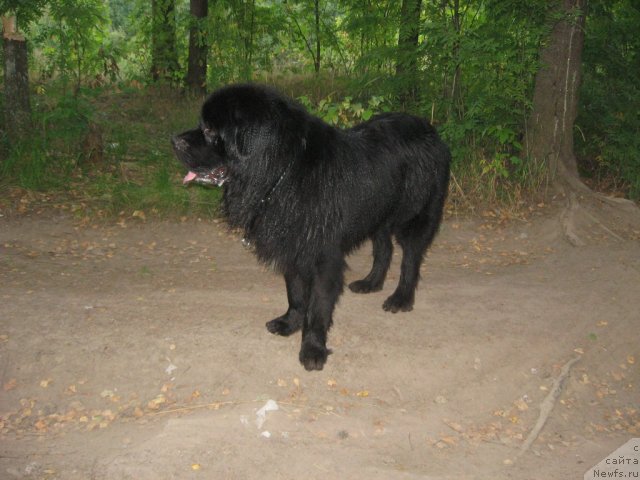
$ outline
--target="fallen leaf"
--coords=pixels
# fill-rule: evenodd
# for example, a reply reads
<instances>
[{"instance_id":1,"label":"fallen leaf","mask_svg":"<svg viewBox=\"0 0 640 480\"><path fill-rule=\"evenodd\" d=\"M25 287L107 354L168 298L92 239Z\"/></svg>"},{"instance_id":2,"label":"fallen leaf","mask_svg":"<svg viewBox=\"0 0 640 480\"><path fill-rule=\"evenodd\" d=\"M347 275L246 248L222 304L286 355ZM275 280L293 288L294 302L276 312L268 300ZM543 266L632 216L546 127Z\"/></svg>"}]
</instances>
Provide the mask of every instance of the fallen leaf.
<instances>
[{"instance_id":1,"label":"fallen leaf","mask_svg":"<svg viewBox=\"0 0 640 480\"><path fill-rule=\"evenodd\" d=\"M443 422L449 427L455 431L459 433L463 433L464 429L459 423L444 419Z\"/></svg>"},{"instance_id":2,"label":"fallen leaf","mask_svg":"<svg viewBox=\"0 0 640 480\"><path fill-rule=\"evenodd\" d=\"M132 217L134 218L138 218L144 221L145 219L146 221L146 216L144 212L145 211L137 210L132 213Z\"/></svg>"},{"instance_id":3,"label":"fallen leaf","mask_svg":"<svg viewBox=\"0 0 640 480\"><path fill-rule=\"evenodd\" d=\"M617 381L622 381L625 377L624 373L612 371L611 374L612 377Z\"/></svg>"},{"instance_id":4,"label":"fallen leaf","mask_svg":"<svg viewBox=\"0 0 640 480\"><path fill-rule=\"evenodd\" d=\"M9 391L15 389L17 386L17 380L16 378L12 378L3 385L3 390L5 391Z\"/></svg>"},{"instance_id":5,"label":"fallen leaf","mask_svg":"<svg viewBox=\"0 0 640 480\"><path fill-rule=\"evenodd\" d=\"M147 403L147 407L152 410L158 410L162 404L166 403L166 399L164 395L160 394L155 398Z\"/></svg>"},{"instance_id":6,"label":"fallen leaf","mask_svg":"<svg viewBox=\"0 0 640 480\"><path fill-rule=\"evenodd\" d=\"M458 443L458 439L456 437L450 436L445 436L440 439L440 441L445 443L445 444L450 446L454 446Z\"/></svg>"},{"instance_id":7,"label":"fallen leaf","mask_svg":"<svg viewBox=\"0 0 640 480\"><path fill-rule=\"evenodd\" d=\"M45 420L43 419L39 419L34 425L37 430L42 432L47 430L48 426Z\"/></svg>"},{"instance_id":8,"label":"fallen leaf","mask_svg":"<svg viewBox=\"0 0 640 480\"><path fill-rule=\"evenodd\" d=\"M628 355L627 358L627 363L629 363L631 365L635 364L635 357L632 355Z\"/></svg>"},{"instance_id":9,"label":"fallen leaf","mask_svg":"<svg viewBox=\"0 0 640 480\"><path fill-rule=\"evenodd\" d=\"M100 394L101 397L104 398L109 398L114 396L115 394L112 390L104 389Z\"/></svg>"},{"instance_id":10,"label":"fallen leaf","mask_svg":"<svg viewBox=\"0 0 640 480\"><path fill-rule=\"evenodd\" d=\"M108 409L103 411L102 410L101 414L104 418L108 420L112 420L115 419L115 415L112 410Z\"/></svg>"},{"instance_id":11,"label":"fallen leaf","mask_svg":"<svg viewBox=\"0 0 640 480\"><path fill-rule=\"evenodd\" d=\"M355 395L362 398L370 396L369 395L369 391L365 390L355 393L357 394Z\"/></svg>"}]
</instances>

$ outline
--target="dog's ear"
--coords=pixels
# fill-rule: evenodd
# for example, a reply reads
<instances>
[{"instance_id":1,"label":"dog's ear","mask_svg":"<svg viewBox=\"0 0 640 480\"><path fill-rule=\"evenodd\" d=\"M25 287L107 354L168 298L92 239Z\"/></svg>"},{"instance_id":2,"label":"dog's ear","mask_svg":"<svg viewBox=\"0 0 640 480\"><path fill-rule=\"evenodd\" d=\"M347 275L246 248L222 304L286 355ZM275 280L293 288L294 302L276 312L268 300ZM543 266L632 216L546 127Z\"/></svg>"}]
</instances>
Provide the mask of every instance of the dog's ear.
<instances>
[{"instance_id":1,"label":"dog's ear","mask_svg":"<svg viewBox=\"0 0 640 480\"><path fill-rule=\"evenodd\" d=\"M304 112L294 109L289 109L288 115L284 117L288 120L282 122L280 133L281 138L285 139L282 143L282 147L286 150L288 155L292 155L298 157L306 150L308 142L308 138L310 127L308 119Z\"/></svg>"},{"instance_id":2,"label":"dog's ear","mask_svg":"<svg viewBox=\"0 0 640 480\"><path fill-rule=\"evenodd\" d=\"M229 158L241 161L247 159L252 155L260 155L264 154L265 135L260 135L255 126L247 122L240 122L227 123L219 132L226 154ZM236 114L231 112L232 117Z\"/></svg>"},{"instance_id":3,"label":"dog's ear","mask_svg":"<svg viewBox=\"0 0 640 480\"><path fill-rule=\"evenodd\" d=\"M247 123L247 113L246 113L244 108L233 108L232 111L232 120L234 125L241 127Z\"/></svg>"}]
</instances>

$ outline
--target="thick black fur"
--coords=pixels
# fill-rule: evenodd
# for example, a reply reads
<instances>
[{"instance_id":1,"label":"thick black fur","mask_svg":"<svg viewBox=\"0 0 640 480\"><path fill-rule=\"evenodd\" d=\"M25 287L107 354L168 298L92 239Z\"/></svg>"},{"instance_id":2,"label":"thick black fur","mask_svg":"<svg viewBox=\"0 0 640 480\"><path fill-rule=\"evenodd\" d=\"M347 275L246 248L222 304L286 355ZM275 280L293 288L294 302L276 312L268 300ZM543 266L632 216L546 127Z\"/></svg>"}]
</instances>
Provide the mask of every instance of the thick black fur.
<instances>
[{"instance_id":1,"label":"thick black fur","mask_svg":"<svg viewBox=\"0 0 640 480\"><path fill-rule=\"evenodd\" d=\"M384 311L412 311L421 262L439 227L449 181L450 152L431 125L422 118L400 113L381 114L350 129L338 129L307 113L302 106L269 88L256 85L232 85L216 91L203 103L200 126L176 136L172 140L176 154L189 170L202 177L213 172L224 178L223 208L231 226L242 228L260 260L275 267L285 277L289 307L285 314L267 323L270 333L288 336L302 328L302 343L299 359L307 370L322 370L330 352L326 344L335 305L343 290L345 257L369 238L373 243L373 267L366 277L349 285L352 292L365 293L381 290L391 261L394 236L403 251L399 284L383 305Z\"/></svg>"}]
</instances>

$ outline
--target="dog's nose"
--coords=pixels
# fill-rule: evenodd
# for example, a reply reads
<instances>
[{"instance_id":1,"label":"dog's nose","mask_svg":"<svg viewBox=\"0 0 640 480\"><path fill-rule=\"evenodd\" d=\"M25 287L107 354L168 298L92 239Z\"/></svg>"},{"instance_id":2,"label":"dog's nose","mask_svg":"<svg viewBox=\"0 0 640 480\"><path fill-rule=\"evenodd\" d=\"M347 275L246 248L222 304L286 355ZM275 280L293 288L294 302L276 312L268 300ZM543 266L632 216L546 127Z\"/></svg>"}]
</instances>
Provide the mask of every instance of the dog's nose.
<instances>
[{"instance_id":1,"label":"dog's nose","mask_svg":"<svg viewBox=\"0 0 640 480\"><path fill-rule=\"evenodd\" d=\"M188 143L185 139L180 137L181 136L176 136L171 139L171 141L174 148L175 149L181 151L186 151L188 147Z\"/></svg>"}]
</instances>

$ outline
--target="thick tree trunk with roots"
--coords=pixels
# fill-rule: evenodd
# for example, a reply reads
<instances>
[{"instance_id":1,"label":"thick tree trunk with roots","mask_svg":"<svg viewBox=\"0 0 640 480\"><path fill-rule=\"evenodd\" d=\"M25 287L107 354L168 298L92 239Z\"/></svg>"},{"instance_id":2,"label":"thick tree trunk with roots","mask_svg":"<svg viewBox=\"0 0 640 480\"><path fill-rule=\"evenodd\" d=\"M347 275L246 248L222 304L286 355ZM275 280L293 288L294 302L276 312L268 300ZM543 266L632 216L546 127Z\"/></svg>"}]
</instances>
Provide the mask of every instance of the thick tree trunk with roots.
<instances>
[{"instance_id":1,"label":"thick tree trunk with roots","mask_svg":"<svg viewBox=\"0 0 640 480\"><path fill-rule=\"evenodd\" d=\"M583 48L587 0L555 0L556 6L551 16L554 20L550 35L540 54L541 66L535 81L532 112L529 120L527 136L527 154L529 160L545 168L553 185L569 200L561 218L562 229L566 238L574 245L584 245L596 229L610 237L621 240L624 233L635 231L640 224L638 210L633 202L611 198L592 192L579 178L573 138L574 124L577 114L578 98L581 76L581 57Z\"/></svg>"},{"instance_id":2,"label":"thick tree trunk with roots","mask_svg":"<svg viewBox=\"0 0 640 480\"><path fill-rule=\"evenodd\" d=\"M17 31L15 17L3 17L4 78L5 86L5 123L9 140L11 142L23 137L30 131L31 123L31 114L29 90L27 47L25 38Z\"/></svg>"},{"instance_id":3,"label":"thick tree trunk with roots","mask_svg":"<svg viewBox=\"0 0 640 480\"><path fill-rule=\"evenodd\" d=\"M578 97L581 75L581 59L584 37L586 0L559 0L552 18L559 18L554 25L547 43L540 55L541 67L536 77L533 101L533 108L528 127L527 143L529 159L546 167L551 177L570 175L577 178L578 172L573 146L573 131L578 105Z\"/></svg>"}]
</instances>

